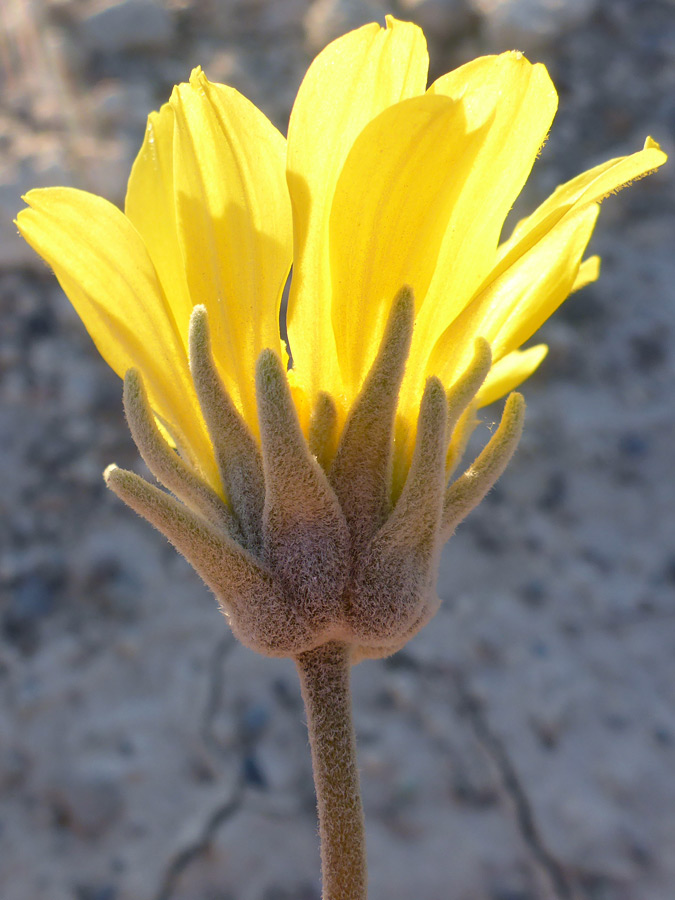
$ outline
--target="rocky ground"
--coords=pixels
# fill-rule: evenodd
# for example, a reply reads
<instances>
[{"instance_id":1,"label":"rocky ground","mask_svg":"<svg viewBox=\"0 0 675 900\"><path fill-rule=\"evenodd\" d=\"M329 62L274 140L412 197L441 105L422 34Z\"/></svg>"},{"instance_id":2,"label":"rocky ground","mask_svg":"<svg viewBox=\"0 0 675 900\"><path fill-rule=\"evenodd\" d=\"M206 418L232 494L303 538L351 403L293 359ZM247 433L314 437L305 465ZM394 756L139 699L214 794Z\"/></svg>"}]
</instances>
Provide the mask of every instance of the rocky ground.
<instances>
[{"instance_id":1,"label":"rocky ground","mask_svg":"<svg viewBox=\"0 0 675 900\"><path fill-rule=\"evenodd\" d=\"M319 900L319 866L309 752L293 665L259 658L233 642L206 589L161 538L105 491L100 472L111 461L142 470L122 419L120 381L105 367L54 280L16 235L11 220L27 187L64 183L87 187L119 202L147 114L199 63L211 78L236 84L282 127L310 56L335 35L391 10L428 28L435 75L480 53L517 47L548 65L561 94L561 112L526 192L525 208L541 200L556 183L606 158L637 149L649 132L672 152L675 121L675 2L664 0L393 0L387 8L377 0L123 0L6 0L0 7L0 544L0 897L20 900ZM594 247L605 259L602 280L574 297L544 329L551 356L527 386L528 422L520 451L496 490L461 528L446 550L438 589L446 602L435 621L402 652L386 661L362 663L354 672L355 710L367 816L372 900L671 900L675 887L675 489L673 477L675 353L674 189L668 169L606 202ZM487 411L483 436L499 411Z\"/></svg>"}]
</instances>

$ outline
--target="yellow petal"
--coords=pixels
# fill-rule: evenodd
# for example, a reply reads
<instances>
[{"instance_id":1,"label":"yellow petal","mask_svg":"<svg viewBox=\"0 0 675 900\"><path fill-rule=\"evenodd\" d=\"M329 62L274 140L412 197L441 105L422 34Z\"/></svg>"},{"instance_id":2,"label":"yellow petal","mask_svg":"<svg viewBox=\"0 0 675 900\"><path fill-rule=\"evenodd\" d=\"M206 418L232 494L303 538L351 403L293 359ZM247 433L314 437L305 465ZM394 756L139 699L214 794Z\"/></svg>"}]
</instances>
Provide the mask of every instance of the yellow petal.
<instances>
[{"instance_id":1,"label":"yellow petal","mask_svg":"<svg viewBox=\"0 0 675 900\"><path fill-rule=\"evenodd\" d=\"M501 303L503 311L495 316L495 307L487 318L498 331L492 343L495 359L519 347L532 336L570 294L577 280L583 254L590 240L599 212L599 204L594 203L569 214L527 254L519 259L507 272L501 285L495 282L485 293L492 298L483 302L496 305ZM516 300L507 311L505 302L497 299L503 290L516 295Z\"/></svg>"},{"instance_id":2,"label":"yellow petal","mask_svg":"<svg viewBox=\"0 0 675 900\"><path fill-rule=\"evenodd\" d=\"M365 127L356 140L338 180L330 221L330 256L333 302L333 324L345 396L351 400L357 393L378 349L394 297L402 285L410 285L417 302L426 295L447 224L483 139L481 129L471 136L465 133L462 105L444 97L424 95L391 106Z\"/></svg>"},{"instance_id":3,"label":"yellow petal","mask_svg":"<svg viewBox=\"0 0 675 900\"><path fill-rule=\"evenodd\" d=\"M73 188L51 188L30 191L25 199L30 206L18 215L17 224L24 238L50 265L105 360L122 377L131 366L139 369L145 379L152 408L165 424L181 449L216 489L221 490L212 453L190 381L187 358L170 309L148 253L139 234L120 210L103 198Z\"/></svg>"},{"instance_id":4,"label":"yellow petal","mask_svg":"<svg viewBox=\"0 0 675 900\"><path fill-rule=\"evenodd\" d=\"M580 266L575 280L570 293L573 293L594 282L599 278L600 272L601 261L599 256L595 255L583 261Z\"/></svg>"},{"instance_id":5,"label":"yellow petal","mask_svg":"<svg viewBox=\"0 0 675 900\"><path fill-rule=\"evenodd\" d=\"M665 162L666 156L655 142L648 137L643 150L629 156L612 160L586 172L557 189L533 214L518 224L511 238L498 249L496 264L469 305L436 345L428 371L440 374L444 356L448 359L452 346L462 346L462 334L467 340L477 332L490 341L496 358L515 349L531 336L569 294L596 279L599 272L599 259L593 256L579 266L580 256L592 232L600 200L636 178L646 175ZM458 367L451 364L446 371L450 377Z\"/></svg>"},{"instance_id":6,"label":"yellow petal","mask_svg":"<svg viewBox=\"0 0 675 900\"><path fill-rule=\"evenodd\" d=\"M481 135L481 144L470 156L470 166L466 167L460 147L450 170L458 183L451 213L442 224L444 237L436 254L436 268L425 297L421 297L407 377L403 389L404 404L416 405L426 375L433 374L425 369L430 350L448 325L469 301L493 266L504 220L525 182L547 133L557 107L557 93L543 65L533 65L518 52L508 53L480 58L437 80L428 91L432 95L449 97L462 104L468 134Z\"/></svg>"},{"instance_id":7,"label":"yellow petal","mask_svg":"<svg viewBox=\"0 0 675 900\"><path fill-rule=\"evenodd\" d=\"M528 217L518 223L511 237L500 247L499 258L501 267L509 265L515 255L521 254L555 226L563 216L572 210L600 201L634 181L649 174L665 163L667 156L651 138L647 138L644 149L630 155L613 159L589 170L557 188L549 198Z\"/></svg>"},{"instance_id":8,"label":"yellow petal","mask_svg":"<svg viewBox=\"0 0 675 900\"><path fill-rule=\"evenodd\" d=\"M504 356L493 365L477 396L478 407L489 405L512 391L533 374L548 353L548 345L540 344L524 350L514 350ZM600 257L596 255L586 259L580 265L570 293L575 292L598 279L600 271Z\"/></svg>"},{"instance_id":9,"label":"yellow petal","mask_svg":"<svg viewBox=\"0 0 675 900\"><path fill-rule=\"evenodd\" d=\"M467 362L476 336L482 336L490 343L495 361L518 347L529 338L568 296L577 276L582 256L592 233L599 209L598 204L591 204L567 216L549 233L496 278L490 278L438 341L430 357L429 371L438 374L446 384L452 383Z\"/></svg>"},{"instance_id":10,"label":"yellow petal","mask_svg":"<svg viewBox=\"0 0 675 900\"><path fill-rule=\"evenodd\" d=\"M479 408L490 404L507 394L524 381L536 370L548 353L548 347L544 344L539 344L523 351L515 350L509 353L493 365L485 381L477 395L477 402Z\"/></svg>"},{"instance_id":11,"label":"yellow petal","mask_svg":"<svg viewBox=\"0 0 675 900\"><path fill-rule=\"evenodd\" d=\"M295 254L288 318L289 336L298 383L302 385L312 405L318 390L326 390L337 399L341 393L335 340L332 332L328 238L329 218L335 188L342 166L358 134L380 112L398 101L423 93L426 85L428 58L423 34L417 26L387 17L387 29L371 24L345 35L328 46L312 63L299 90L290 119L288 138L288 184L293 206Z\"/></svg>"},{"instance_id":12,"label":"yellow petal","mask_svg":"<svg viewBox=\"0 0 675 900\"><path fill-rule=\"evenodd\" d=\"M187 347L189 319L194 303L190 296L177 229L174 189L174 162L173 158L174 114L169 104L164 104L159 112L151 113L148 119L144 141L133 165L128 184L125 205L125 213L142 237L153 263L168 302L172 309L179 334L184 346Z\"/></svg>"},{"instance_id":13,"label":"yellow petal","mask_svg":"<svg viewBox=\"0 0 675 900\"><path fill-rule=\"evenodd\" d=\"M451 286L451 303L456 309L459 302L468 300L492 266L505 218L524 185L547 134L557 108L557 93L545 67L540 64L533 65L520 53L513 51L499 55L479 58L438 79L429 89L429 93L461 100L465 115L467 132L488 124L484 141L448 227L447 239L438 262L438 278L429 297L429 306L435 308L437 297L448 306L447 290Z\"/></svg>"},{"instance_id":14,"label":"yellow petal","mask_svg":"<svg viewBox=\"0 0 675 900\"><path fill-rule=\"evenodd\" d=\"M278 316L281 296L290 266L292 251L291 211L285 180L285 139L253 104L232 88L211 84L200 70L194 70L189 83L175 87L170 103L175 117L174 138L174 182L178 235L192 303L203 303L208 311L213 337L214 355L227 391L251 428L257 433L254 383L251 375L260 352L267 347L280 353Z\"/></svg>"}]
</instances>

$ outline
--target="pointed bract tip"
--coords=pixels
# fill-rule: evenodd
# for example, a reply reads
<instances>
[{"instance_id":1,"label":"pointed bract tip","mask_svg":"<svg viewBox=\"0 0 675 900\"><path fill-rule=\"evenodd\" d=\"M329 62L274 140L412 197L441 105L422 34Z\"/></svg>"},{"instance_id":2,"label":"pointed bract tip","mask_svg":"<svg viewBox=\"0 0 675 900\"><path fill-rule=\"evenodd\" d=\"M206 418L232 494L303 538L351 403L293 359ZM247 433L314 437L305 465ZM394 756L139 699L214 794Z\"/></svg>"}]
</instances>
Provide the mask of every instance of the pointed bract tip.
<instances>
[{"instance_id":1,"label":"pointed bract tip","mask_svg":"<svg viewBox=\"0 0 675 900\"><path fill-rule=\"evenodd\" d=\"M278 355L272 349L265 349L260 354L256 363L255 382L258 416L261 429L261 433L266 433L270 427L277 428L282 420L284 430L289 429L293 430L296 423L296 412L291 398L285 369ZM273 421L278 424L272 426Z\"/></svg>"},{"instance_id":2,"label":"pointed bract tip","mask_svg":"<svg viewBox=\"0 0 675 900\"><path fill-rule=\"evenodd\" d=\"M104 471L104 479L107 487L111 490L121 499L127 503L126 497L135 480L141 481L142 479L134 473L128 470L120 468L115 464L110 464Z\"/></svg>"},{"instance_id":3,"label":"pointed bract tip","mask_svg":"<svg viewBox=\"0 0 675 900\"><path fill-rule=\"evenodd\" d=\"M141 395L145 393L143 379L138 369L132 367L127 369L124 376L124 389L123 387L124 398L131 394L135 396Z\"/></svg>"},{"instance_id":4,"label":"pointed bract tip","mask_svg":"<svg viewBox=\"0 0 675 900\"><path fill-rule=\"evenodd\" d=\"M399 289L392 302L377 356L365 383L384 365L387 369L393 364L400 368L400 376L402 377L404 365L408 354L414 326L415 316L415 304L414 293L410 285L405 285Z\"/></svg>"},{"instance_id":5,"label":"pointed bract tip","mask_svg":"<svg viewBox=\"0 0 675 900\"><path fill-rule=\"evenodd\" d=\"M268 348L262 351L259 356L256 363L256 372L255 376L257 393L264 392L273 386L277 387L285 376L285 373L281 362L277 354L272 350Z\"/></svg>"},{"instance_id":6,"label":"pointed bract tip","mask_svg":"<svg viewBox=\"0 0 675 900\"><path fill-rule=\"evenodd\" d=\"M450 469L464 450L464 442L468 440L473 429L474 424L470 418L462 418L467 412L490 370L492 362L492 353L490 345L485 338L479 336L474 339L473 356L467 367L449 388L447 393L449 438L453 439L449 448L450 456L448 462ZM458 425L459 431L455 430Z\"/></svg>"},{"instance_id":7,"label":"pointed bract tip","mask_svg":"<svg viewBox=\"0 0 675 900\"><path fill-rule=\"evenodd\" d=\"M103 477L106 485L110 486L110 481L114 474L120 468L114 463L110 463L105 469L103 473Z\"/></svg>"},{"instance_id":8,"label":"pointed bract tip","mask_svg":"<svg viewBox=\"0 0 675 900\"><path fill-rule=\"evenodd\" d=\"M492 354L491 346L487 339L481 336L477 336L474 341L474 362L478 357L482 360L486 358L491 362Z\"/></svg>"},{"instance_id":9,"label":"pointed bract tip","mask_svg":"<svg viewBox=\"0 0 675 900\"><path fill-rule=\"evenodd\" d=\"M504 471L516 448L522 432L525 412L525 402L521 393L513 392L507 398L499 426L472 465L454 482L447 487L445 495L443 517L443 539L446 540L460 521L465 518L486 495Z\"/></svg>"},{"instance_id":10,"label":"pointed bract tip","mask_svg":"<svg viewBox=\"0 0 675 900\"><path fill-rule=\"evenodd\" d=\"M414 315L415 301L413 288L409 285L403 285L399 290L393 301L392 310L396 310L400 314Z\"/></svg>"},{"instance_id":11,"label":"pointed bract tip","mask_svg":"<svg viewBox=\"0 0 675 900\"><path fill-rule=\"evenodd\" d=\"M195 304L192 310L191 317L198 316L198 317L207 316L207 307L203 304Z\"/></svg>"},{"instance_id":12,"label":"pointed bract tip","mask_svg":"<svg viewBox=\"0 0 675 900\"><path fill-rule=\"evenodd\" d=\"M440 379L436 376L431 376L427 378L421 404L432 404L434 408L442 409L444 414L447 405L445 389Z\"/></svg>"},{"instance_id":13,"label":"pointed bract tip","mask_svg":"<svg viewBox=\"0 0 675 900\"><path fill-rule=\"evenodd\" d=\"M520 438L524 424L526 408L525 400L522 394L518 392L512 392L506 399L499 430L503 431L505 439L514 443L514 449Z\"/></svg>"},{"instance_id":14,"label":"pointed bract tip","mask_svg":"<svg viewBox=\"0 0 675 900\"><path fill-rule=\"evenodd\" d=\"M210 329L207 310L204 305L198 304L193 309L190 318L188 334L188 347L191 366L195 360L202 357L204 353L210 353Z\"/></svg>"},{"instance_id":15,"label":"pointed bract tip","mask_svg":"<svg viewBox=\"0 0 675 900\"><path fill-rule=\"evenodd\" d=\"M508 419L521 420L521 425L525 415L526 405L524 397L520 392L513 391L506 399L503 415L508 417Z\"/></svg>"},{"instance_id":16,"label":"pointed bract tip","mask_svg":"<svg viewBox=\"0 0 675 900\"><path fill-rule=\"evenodd\" d=\"M135 442L143 456L143 451L139 442L139 433L144 431L144 422L149 415L147 392L140 372L134 368L129 368L125 373L123 387L123 404L128 423Z\"/></svg>"},{"instance_id":17,"label":"pointed bract tip","mask_svg":"<svg viewBox=\"0 0 675 900\"><path fill-rule=\"evenodd\" d=\"M198 304L193 307L190 317L189 329L190 335L196 329L208 329L208 314L205 305L201 304Z\"/></svg>"},{"instance_id":18,"label":"pointed bract tip","mask_svg":"<svg viewBox=\"0 0 675 900\"><path fill-rule=\"evenodd\" d=\"M259 355L256 365L258 367L266 368L273 365L276 369L280 367L280 361L277 354L271 348L264 348Z\"/></svg>"}]
</instances>

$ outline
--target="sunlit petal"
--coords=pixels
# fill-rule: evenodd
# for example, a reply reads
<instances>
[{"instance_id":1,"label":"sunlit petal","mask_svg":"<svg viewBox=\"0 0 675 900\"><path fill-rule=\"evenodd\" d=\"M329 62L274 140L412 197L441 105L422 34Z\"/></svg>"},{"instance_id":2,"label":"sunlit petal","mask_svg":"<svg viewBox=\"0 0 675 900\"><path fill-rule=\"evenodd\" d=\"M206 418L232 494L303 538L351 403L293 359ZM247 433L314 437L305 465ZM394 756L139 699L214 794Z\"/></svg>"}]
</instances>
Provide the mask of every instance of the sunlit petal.
<instances>
[{"instance_id":1,"label":"sunlit petal","mask_svg":"<svg viewBox=\"0 0 675 900\"><path fill-rule=\"evenodd\" d=\"M485 406L506 395L528 378L536 370L548 353L548 347L543 343L524 350L514 350L503 357L493 365L484 383L477 394L477 401L478 407Z\"/></svg>"},{"instance_id":2,"label":"sunlit petal","mask_svg":"<svg viewBox=\"0 0 675 900\"><path fill-rule=\"evenodd\" d=\"M546 137L557 108L557 94L544 65L531 63L519 52L508 52L500 55L479 58L438 79L429 89L429 93L461 100L468 132L488 124L483 142L448 226L447 238L437 261L437 277L428 297L428 306L433 307L438 302L449 306L468 299L492 266L505 218L524 184ZM454 299L447 298L449 286Z\"/></svg>"},{"instance_id":3,"label":"sunlit petal","mask_svg":"<svg viewBox=\"0 0 675 900\"><path fill-rule=\"evenodd\" d=\"M421 298L407 378L403 390L404 401L412 407L417 404L425 376L432 373L426 369L429 352L445 329L462 310L493 266L504 219L523 186L546 136L557 107L557 93L543 65L532 65L521 53L509 52L500 55L480 58L438 79L429 90L430 94L452 98L461 103L468 133L481 134L481 144L475 151L469 150L467 167L462 151L451 167L459 184L450 214L443 223L444 238L436 254L434 274L425 297Z\"/></svg>"},{"instance_id":4,"label":"sunlit petal","mask_svg":"<svg viewBox=\"0 0 675 900\"><path fill-rule=\"evenodd\" d=\"M187 346L188 323L194 303L189 292L177 227L174 188L174 162L173 158L174 114L170 104L164 104L158 112L150 113L142 146L132 168L125 201L125 213L141 235L152 260L166 297L171 307L181 340Z\"/></svg>"},{"instance_id":5,"label":"sunlit petal","mask_svg":"<svg viewBox=\"0 0 675 900\"><path fill-rule=\"evenodd\" d=\"M330 211L339 174L353 143L363 128L384 109L399 101L422 93L426 85L428 58L423 34L417 26L387 17L387 29L371 24L350 33L329 45L312 63L300 88L289 123L288 144L288 185L293 206L294 226L294 266L289 309L288 329L297 381L312 399L320 388L337 397L341 392L336 344L332 329L328 232Z\"/></svg>"},{"instance_id":6,"label":"sunlit petal","mask_svg":"<svg viewBox=\"0 0 675 900\"><path fill-rule=\"evenodd\" d=\"M490 278L438 341L429 360L429 370L439 374L445 383L451 383L467 362L476 336L484 337L491 345L495 362L528 339L567 297L575 281L582 257L591 235L599 209L596 203L564 218L555 228L504 272L494 279Z\"/></svg>"},{"instance_id":7,"label":"sunlit petal","mask_svg":"<svg viewBox=\"0 0 675 900\"><path fill-rule=\"evenodd\" d=\"M119 209L104 199L73 188L50 188L30 191L25 198L30 208L22 211L17 218L19 230L31 246L49 263L104 359L122 377L129 368L135 367L141 372L146 383L151 407L167 427L172 437L215 489L220 489L212 453L190 380L186 354L171 311L149 255L139 234Z\"/></svg>"},{"instance_id":8,"label":"sunlit petal","mask_svg":"<svg viewBox=\"0 0 675 900\"><path fill-rule=\"evenodd\" d=\"M292 233L290 205L285 182L285 139L253 104L232 88L211 84L200 70L194 70L189 84L178 85L170 100L175 117L174 140L174 177L178 232L191 298L207 307L213 335L214 354L227 390L250 427L258 432L252 373L258 356L265 347L280 352L278 317L281 295L291 262Z\"/></svg>"},{"instance_id":9,"label":"sunlit petal","mask_svg":"<svg viewBox=\"0 0 675 900\"><path fill-rule=\"evenodd\" d=\"M484 133L479 129L472 135L466 135L462 105L445 97L424 95L404 101L385 110L362 131L348 156L339 179L330 218L330 242L334 329L345 394L349 400L356 395L377 351L394 297L402 284L411 286L417 304L425 297L450 218L482 142Z\"/></svg>"},{"instance_id":10,"label":"sunlit petal","mask_svg":"<svg viewBox=\"0 0 675 900\"><path fill-rule=\"evenodd\" d=\"M601 260L599 256L595 255L583 261L579 267L575 280L571 289L571 294L594 282L599 278L601 265Z\"/></svg>"},{"instance_id":11,"label":"sunlit petal","mask_svg":"<svg viewBox=\"0 0 675 900\"><path fill-rule=\"evenodd\" d=\"M519 222L510 238L499 249L499 267L510 265L514 255L520 255L556 225L564 215L575 209L600 201L636 180L652 172L665 163L667 158L656 142L648 137L642 150L630 155L610 160L585 172L559 187L531 215Z\"/></svg>"}]
</instances>

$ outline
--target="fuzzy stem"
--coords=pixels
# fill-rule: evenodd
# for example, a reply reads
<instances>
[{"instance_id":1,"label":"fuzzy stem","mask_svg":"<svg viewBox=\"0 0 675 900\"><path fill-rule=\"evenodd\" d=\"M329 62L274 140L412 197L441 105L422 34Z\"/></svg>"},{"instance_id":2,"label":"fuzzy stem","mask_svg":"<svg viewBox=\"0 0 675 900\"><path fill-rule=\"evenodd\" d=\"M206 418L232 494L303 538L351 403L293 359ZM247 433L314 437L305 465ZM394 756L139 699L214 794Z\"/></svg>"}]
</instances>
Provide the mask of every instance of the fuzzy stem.
<instances>
[{"instance_id":1,"label":"fuzzy stem","mask_svg":"<svg viewBox=\"0 0 675 900\"><path fill-rule=\"evenodd\" d=\"M367 878L364 822L356 757L356 746L351 711L350 676L350 650L346 644L330 642L301 654L296 659L306 711L317 799L322 858L323 900L367 900Z\"/></svg>"}]
</instances>

